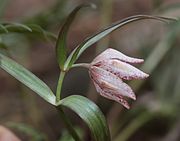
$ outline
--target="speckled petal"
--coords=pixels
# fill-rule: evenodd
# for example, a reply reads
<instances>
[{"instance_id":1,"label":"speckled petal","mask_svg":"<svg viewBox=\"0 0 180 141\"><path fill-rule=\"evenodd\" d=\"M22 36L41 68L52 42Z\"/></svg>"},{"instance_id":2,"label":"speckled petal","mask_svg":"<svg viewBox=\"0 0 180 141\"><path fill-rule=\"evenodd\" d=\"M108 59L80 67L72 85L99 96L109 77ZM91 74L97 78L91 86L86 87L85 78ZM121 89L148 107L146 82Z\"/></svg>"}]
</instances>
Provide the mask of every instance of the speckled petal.
<instances>
[{"instance_id":1,"label":"speckled petal","mask_svg":"<svg viewBox=\"0 0 180 141\"><path fill-rule=\"evenodd\" d=\"M128 103L123 97L119 95L119 96L112 94L114 93L109 93L102 90L97 83L93 81L96 89L99 94L100 92L100 95L111 100L113 100L121 104L126 108L129 109L130 107Z\"/></svg>"},{"instance_id":2,"label":"speckled petal","mask_svg":"<svg viewBox=\"0 0 180 141\"><path fill-rule=\"evenodd\" d=\"M107 93L113 93L113 95L118 96L124 96L130 98L134 100L136 99L136 97L134 93L131 88L118 77L115 75L105 70L104 70L101 68L95 66L91 66L90 71L89 70L91 78L96 82L103 91Z\"/></svg>"},{"instance_id":3,"label":"speckled petal","mask_svg":"<svg viewBox=\"0 0 180 141\"><path fill-rule=\"evenodd\" d=\"M138 69L131 65L124 62L118 61L120 60L110 59L112 60L108 60L100 62L94 65L97 66L110 72L121 78L126 80L139 79L144 79L148 77L149 75Z\"/></svg>"},{"instance_id":4,"label":"speckled petal","mask_svg":"<svg viewBox=\"0 0 180 141\"><path fill-rule=\"evenodd\" d=\"M92 63L93 64L95 64L99 62L100 61L106 60L109 59L116 59L124 62L131 63L135 63L133 64L139 63L143 63L144 61L143 59L139 59L127 56L124 54L114 49L110 48L107 49L102 53L95 58Z\"/></svg>"}]
</instances>

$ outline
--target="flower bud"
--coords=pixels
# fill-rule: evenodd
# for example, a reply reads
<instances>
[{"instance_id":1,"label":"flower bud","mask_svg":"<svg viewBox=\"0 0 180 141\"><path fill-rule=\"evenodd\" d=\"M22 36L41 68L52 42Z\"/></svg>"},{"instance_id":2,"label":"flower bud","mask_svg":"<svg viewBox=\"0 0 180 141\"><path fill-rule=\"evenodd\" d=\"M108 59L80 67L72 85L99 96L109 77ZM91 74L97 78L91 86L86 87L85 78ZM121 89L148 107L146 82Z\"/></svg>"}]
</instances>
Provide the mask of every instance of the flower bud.
<instances>
[{"instance_id":1,"label":"flower bud","mask_svg":"<svg viewBox=\"0 0 180 141\"><path fill-rule=\"evenodd\" d=\"M90 65L89 72L91 79L92 79L96 89L101 95L107 98L115 101L121 104L128 109L130 108L129 104L125 98L130 98L136 101L136 97L132 89L127 84L122 81L122 79L128 80L139 79L144 79L148 77L149 75L136 68L128 63L134 63L132 64L141 63L145 60L129 57L116 50L109 48L102 53L96 57Z\"/></svg>"}]
</instances>

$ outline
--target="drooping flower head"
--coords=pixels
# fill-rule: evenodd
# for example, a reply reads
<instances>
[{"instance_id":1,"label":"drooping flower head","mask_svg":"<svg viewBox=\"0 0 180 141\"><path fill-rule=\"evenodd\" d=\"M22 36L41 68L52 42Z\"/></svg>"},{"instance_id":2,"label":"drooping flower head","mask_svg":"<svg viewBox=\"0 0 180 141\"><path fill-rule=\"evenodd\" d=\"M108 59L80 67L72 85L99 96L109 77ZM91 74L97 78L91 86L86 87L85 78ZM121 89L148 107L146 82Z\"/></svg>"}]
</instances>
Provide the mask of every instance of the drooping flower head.
<instances>
[{"instance_id":1,"label":"drooping flower head","mask_svg":"<svg viewBox=\"0 0 180 141\"><path fill-rule=\"evenodd\" d=\"M96 89L99 94L109 99L116 101L121 104L128 109L130 108L129 104L125 98L130 98L136 101L136 97L132 89L125 83L121 80L143 79L147 78L149 75L145 73L131 65L129 64L133 64L142 63L145 61L142 59L138 59L130 57L127 56L116 50L109 48L95 58L90 65L89 72L91 79L92 79Z\"/></svg>"}]
</instances>

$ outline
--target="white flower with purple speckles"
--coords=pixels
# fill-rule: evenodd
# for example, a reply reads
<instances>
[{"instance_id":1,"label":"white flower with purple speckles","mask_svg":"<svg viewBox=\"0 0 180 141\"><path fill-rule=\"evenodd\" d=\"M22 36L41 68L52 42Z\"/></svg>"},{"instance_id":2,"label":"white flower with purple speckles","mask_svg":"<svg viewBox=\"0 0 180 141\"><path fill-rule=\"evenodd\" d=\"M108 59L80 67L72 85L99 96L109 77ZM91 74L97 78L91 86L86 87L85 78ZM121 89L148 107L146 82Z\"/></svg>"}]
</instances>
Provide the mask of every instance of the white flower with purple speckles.
<instances>
[{"instance_id":1,"label":"white flower with purple speckles","mask_svg":"<svg viewBox=\"0 0 180 141\"><path fill-rule=\"evenodd\" d=\"M89 69L89 73L92 79L97 91L103 96L109 99L116 101L121 104L125 107L129 109L130 107L125 97L130 98L136 101L136 97L132 89L127 84L122 81L122 79L126 80L139 79L144 79L148 77L149 75L136 68L128 63L136 64L137 63L142 63L145 61L142 59L138 59L130 57L127 56L116 50L109 48L102 53L96 57L90 65Z\"/></svg>"}]
</instances>

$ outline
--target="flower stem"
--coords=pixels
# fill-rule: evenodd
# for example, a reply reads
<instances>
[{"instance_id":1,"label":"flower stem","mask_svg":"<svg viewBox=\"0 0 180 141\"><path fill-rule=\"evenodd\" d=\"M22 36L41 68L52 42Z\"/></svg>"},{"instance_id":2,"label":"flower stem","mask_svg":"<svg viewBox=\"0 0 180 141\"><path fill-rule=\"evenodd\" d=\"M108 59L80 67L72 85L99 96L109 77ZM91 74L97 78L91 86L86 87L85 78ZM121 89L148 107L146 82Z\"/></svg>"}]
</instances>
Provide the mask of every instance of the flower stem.
<instances>
[{"instance_id":1,"label":"flower stem","mask_svg":"<svg viewBox=\"0 0 180 141\"><path fill-rule=\"evenodd\" d=\"M73 69L75 67L80 67L89 68L90 64L88 63L79 63L78 64L74 64L72 65Z\"/></svg>"},{"instance_id":2,"label":"flower stem","mask_svg":"<svg viewBox=\"0 0 180 141\"><path fill-rule=\"evenodd\" d=\"M76 132L73 127L69 119L68 118L65 114L61 106L58 106L57 109L61 117L61 118L63 121L67 129L75 141L81 141L81 140ZM59 78L57 87L56 92L56 102L59 102L61 98L61 93L63 81L65 76L65 72L63 71L61 71Z\"/></svg>"},{"instance_id":3,"label":"flower stem","mask_svg":"<svg viewBox=\"0 0 180 141\"><path fill-rule=\"evenodd\" d=\"M57 109L66 127L68 131L71 135L75 141L82 141L74 129L71 123L65 114L62 108L60 107L61 106L57 107Z\"/></svg>"},{"instance_id":4,"label":"flower stem","mask_svg":"<svg viewBox=\"0 0 180 141\"><path fill-rule=\"evenodd\" d=\"M61 71L60 76L59 78L57 87L56 92L56 102L59 102L60 100L61 94L62 84L64 79L65 73L66 72Z\"/></svg>"}]
</instances>

